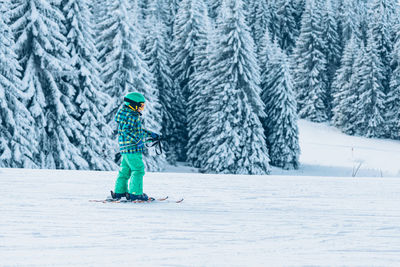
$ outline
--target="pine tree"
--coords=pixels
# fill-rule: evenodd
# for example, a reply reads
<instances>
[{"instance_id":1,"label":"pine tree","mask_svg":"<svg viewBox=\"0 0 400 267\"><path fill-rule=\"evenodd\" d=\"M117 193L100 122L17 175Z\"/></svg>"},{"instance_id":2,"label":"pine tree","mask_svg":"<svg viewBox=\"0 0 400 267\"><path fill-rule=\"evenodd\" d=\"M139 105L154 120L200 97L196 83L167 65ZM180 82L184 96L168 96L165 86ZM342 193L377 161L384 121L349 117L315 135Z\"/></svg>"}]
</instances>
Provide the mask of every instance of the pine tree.
<instances>
[{"instance_id":1,"label":"pine tree","mask_svg":"<svg viewBox=\"0 0 400 267\"><path fill-rule=\"evenodd\" d=\"M273 4L265 1L253 0L249 0L248 6L247 17L247 24L250 28L251 34L255 44L257 54L260 48L259 46L260 42L265 35L265 31L269 29L274 26L271 22L273 21L274 8ZM273 34L275 34L275 28L274 28Z\"/></svg>"},{"instance_id":2,"label":"pine tree","mask_svg":"<svg viewBox=\"0 0 400 267\"><path fill-rule=\"evenodd\" d=\"M193 79L194 65L194 57L195 49L202 37L204 26L204 11L200 1L194 0L184 0L180 3L178 12L175 19L173 28L172 53L172 71L174 79L184 99L175 99L174 107L181 110L173 111L184 115L185 120L181 122L181 126L177 130L180 134L180 142L174 145L177 151L179 160L186 160L188 137L187 114L189 98L191 94L191 90L189 86L189 81Z\"/></svg>"},{"instance_id":3,"label":"pine tree","mask_svg":"<svg viewBox=\"0 0 400 267\"><path fill-rule=\"evenodd\" d=\"M335 73L339 66L340 65L341 51L339 36L337 30L337 24L332 5L331 0L327 0L326 4L323 11L323 37L325 45L324 50L327 66L326 78L327 94L326 105L327 107L328 117L331 117L332 101L332 88L331 88Z\"/></svg>"},{"instance_id":4,"label":"pine tree","mask_svg":"<svg viewBox=\"0 0 400 267\"><path fill-rule=\"evenodd\" d=\"M398 4L396 0L375 0L371 3L368 15L370 18L368 28L372 30L372 34L373 38L376 43L380 59L382 62L384 70L382 84L383 88L384 88L383 92L386 93L389 91L389 85L391 72L390 59L393 47L393 39L394 33L393 24L394 20L398 17L398 10L397 6Z\"/></svg>"},{"instance_id":5,"label":"pine tree","mask_svg":"<svg viewBox=\"0 0 400 267\"><path fill-rule=\"evenodd\" d=\"M221 4L221 0L208 0L208 12L209 16L211 19L212 20L211 23L215 23L217 20L217 18L220 14Z\"/></svg>"},{"instance_id":6,"label":"pine tree","mask_svg":"<svg viewBox=\"0 0 400 267\"><path fill-rule=\"evenodd\" d=\"M51 168L76 169L86 169L90 167L79 147L81 140L78 134L82 129L74 114L68 114L73 105L72 101L74 93L70 81L75 77L66 45L66 38L62 35L65 31L63 14L61 13L59 4L53 1L39 0L26 1L18 0L13 0L13 6L10 12L11 16L11 26L16 35L16 50L20 59L20 63L23 69L22 74L23 86L31 96L26 104L35 121L35 127L40 150L34 155L34 159L40 167Z\"/></svg>"},{"instance_id":7,"label":"pine tree","mask_svg":"<svg viewBox=\"0 0 400 267\"><path fill-rule=\"evenodd\" d=\"M167 44L168 42L167 27L161 20L161 18L157 19L157 6L154 1L149 7L145 30L144 41L144 49L143 53L150 71L155 78L156 89L159 93L159 98L161 106L161 116L162 126L161 135L168 141L163 143L167 160L172 164L176 164L178 156L173 145L179 141L179 132L175 131L179 128L179 121L182 121L183 116L179 117L174 111L173 113L174 107L172 105L174 98L178 97L181 98L173 80L170 62L170 55Z\"/></svg>"},{"instance_id":8,"label":"pine tree","mask_svg":"<svg viewBox=\"0 0 400 267\"><path fill-rule=\"evenodd\" d=\"M109 170L114 169L115 165L111 153L117 148L113 147L112 138L112 129L107 125L103 114L103 110L109 100L108 95L100 91L103 87L98 70L100 69L97 60L97 51L94 43L89 11L86 0L63 0L62 7L66 20L65 24L66 28L67 47L71 57L71 64L77 73L77 77L68 82L73 86L70 88L73 92L72 105L67 106L67 112L73 116L80 126L75 133L75 138L79 140L76 145L79 149L89 164L89 169L104 170Z\"/></svg>"},{"instance_id":9,"label":"pine tree","mask_svg":"<svg viewBox=\"0 0 400 267\"><path fill-rule=\"evenodd\" d=\"M295 4L293 0L276 0L275 5L276 14L275 19L272 23L276 25L274 27L276 30L275 35L275 39L278 43L281 49L283 49L287 54L291 54L295 46L296 40L299 34L299 31L297 27L296 20L296 12L294 4Z\"/></svg>"},{"instance_id":10,"label":"pine tree","mask_svg":"<svg viewBox=\"0 0 400 267\"><path fill-rule=\"evenodd\" d=\"M136 91L142 93L146 99L146 108L144 114L144 128L157 132L161 131L161 116L158 91L154 87L155 81L153 76L149 70L139 46L139 35L138 30L133 27L130 6L127 0L115 0L110 2L107 11L107 17L99 26L101 34L99 39L103 44L99 46L103 48L99 53L100 63L103 64L102 77L105 87L105 91L111 96L111 100L107 108L106 118L111 126L115 123L113 119L117 110L122 103L123 97L129 92ZM157 156L150 151L152 157L145 157L145 163L149 170L159 170L164 166L157 161Z\"/></svg>"},{"instance_id":11,"label":"pine tree","mask_svg":"<svg viewBox=\"0 0 400 267\"><path fill-rule=\"evenodd\" d=\"M355 84L357 72L355 72L356 64L356 60L357 56L361 61L362 54L366 51L358 46L356 42L356 37L352 37L346 46L341 61L341 66L337 71L332 87L333 95L333 112L332 123L346 133L354 135L356 131L355 130L355 106L358 99L357 83ZM356 65L361 65L358 61Z\"/></svg>"},{"instance_id":12,"label":"pine tree","mask_svg":"<svg viewBox=\"0 0 400 267\"><path fill-rule=\"evenodd\" d=\"M10 7L8 2L0 2L0 167L8 167L33 168L37 167L33 159L33 154L37 152L37 145L33 128L34 120L25 106L19 99L26 100L27 96L22 89L20 77L21 67L14 52L14 39L11 30L7 24L8 20L5 13Z\"/></svg>"},{"instance_id":13,"label":"pine tree","mask_svg":"<svg viewBox=\"0 0 400 267\"><path fill-rule=\"evenodd\" d=\"M385 105L386 109L386 123L387 127L386 132L386 136L395 139L400 140L400 24L398 21L395 25L396 39L392 54L392 66L394 66L394 70L391 77L390 88Z\"/></svg>"},{"instance_id":14,"label":"pine tree","mask_svg":"<svg viewBox=\"0 0 400 267\"><path fill-rule=\"evenodd\" d=\"M306 118L312 121L317 122L327 121L328 116L327 111L328 107L327 105L328 97L326 71L327 65L324 50L326 45L322 37L322 18L321 7L319 3L313 0L309 0L303 14L302 27L301 33L297 41L296 47L293 54L295 66L294 67L294 83L297 94L298 107L298 111L301 118Z\"/></svg>"},{"instance_id":15,"label":"pine tree","mask_svg":"<svg viewBox=\"0 0 400 267\"><path fill-rule=\"evenodd\" d=\"M173 18L172 22L174 20L177 13L178 13L180 2L181 4L182 0L168 0L170 4L171 16Z\"/></svg>"},{"instance_id":16,"label":"pine tree","mask_svg":"<svg viewBox=\"0 0 400 267\"><path fill-rule=\"evenodd\" d=\"M339 6L337 10L337 14L338 34L341 41L341 47L344 48L348 41L355 35L358 30L358 23L359 25L357 9L356 5L355 0L343 0Z\"/></svg>"},{"instance_id":17,"label":"pine tree","mask_svg":"<svg viewBox=\"0 0 400 267\"><path fill-rule=\"evenodd\" d=\"M358 27L357 36L362 43L363 41L363 45L366 46L367 45L368 33L369 25L371 18L369 14L368 13L368 4L369 2L362 0L355 0L356 2L357 9L356 10L358 14L357 19L358 17Z\"/></svg>"},{"instance_id":18,"label":"pine tree","mask_svg":"<svg viewBox=\"0 0 400 267\"><path fill-rule=\"evenodd\" d=\"M202 141L207 131L208 119L210 112L210 105L209 105L211 96L210 91L210 77L210 66L209 62L211 42L212 37L216 38L213 34L213 28L207 14L204 3L201 0L197 2L198 15L203 17L199 20L204 22L198 26L197 44L194 48L193 59L193 67L194 71L189 84L190 95L188 101L188 108L187 112L188 122L188 132L189 138L188 142L187 161L196 167L201 167L203 156L208 149L209 144Z\"/></svg>"},{"instance_id":19,"label":"pine tree","mask_svg":"<svg viewBox=\"0 0 400 267\"><path fill-rule=\"evenodd\" d=\"M148 7L152 1L153 4L155 0L139 0L141 1L137 1L138 15L137 19L140 24L145 22L148 15Z\"/></svg>"},{"instance_id":20,"label":"pine tree","mask_svg":"<svg viewBox=\"0 0 400 267\"><path fill-rule=\"evenodd\" d=\"M295 12L295 19L297 26L297 30L300 34L301 28L301 26L302 16L305 9L305 6L306 0L294 0L293 3L294 8Z\"/></svg>"},{"instance_id":21,"label":"pine tree","mask_svg":"<svg viewBox=\"0 0 400 267\"><path fill-rule=\"evenodd\" d=\"M292 83L292 79L290 74L288 58L275 43L270 56L268 65L261 74L261 86L262 92L261 97L265 105L265 112L267 115L262 121L265 132L267 145L269 149L269 153L272 165L286 169L297 169L299 166L299 158L300 150L298 136L297 116L296 107L296 101Z\"/></svg>"},{"instance_id":22,"label":"pine tree","mask_svg":"<svg viewBox=\"0 0 400 267\"><path fill-rule=\"evenodd\" d=\"M223 2L222 9L225 15L224 20L217 26L219 39L218 50L213 51L211 62L213 96L211 101L212 113L209 118L208 134L204 139L211 143L211 148L206 155L206 164L200 169L204 172L210 172L240 174L264 174L269 172L269 158L262 126L259 118L265 116L263 103L260 98L259 77L259 69L256 61L254 44L244 18L241 0L227 0Z\"/></svg>"},{"instance_id":23,"label":"pine tree","mask_svg":"<svg viewBox=\"0 0 400 267\"><path fill-rule=\"evenodd\" d=\"M260 41L260 48L258 60L260 68L260 73L264 72L265 69L268 65L269 59L274 51L272 51L273 46L271 40L270 35L268 30L266 30L264 36Z\"/></svg>"},{"instance_id":24,"label":"pine tree","mask_svg":"<svg viewBox=\"0 0 400 267\"><path fill-rule=\"evenodd\" d=\"M370 29L368 43L364 56L364 63L358 72L359 98L356 104L357 116L356 122L357 134L369 137L383 137L385 132L384 127L384 104L385 98L383 82L385 70L380 57L379 56L378 46Z\"/></svg>"}]
</instances>

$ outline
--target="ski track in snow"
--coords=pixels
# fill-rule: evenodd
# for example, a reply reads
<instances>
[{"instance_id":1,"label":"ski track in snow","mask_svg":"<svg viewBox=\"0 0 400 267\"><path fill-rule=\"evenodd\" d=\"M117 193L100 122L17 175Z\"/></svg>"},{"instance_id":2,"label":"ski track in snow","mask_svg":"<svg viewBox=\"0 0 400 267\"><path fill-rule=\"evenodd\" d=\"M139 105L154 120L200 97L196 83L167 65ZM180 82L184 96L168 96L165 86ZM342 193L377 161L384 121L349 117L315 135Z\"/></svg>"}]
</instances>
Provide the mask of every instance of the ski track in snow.
<instances>
[{"instance_id":1,"label":"ski track in snow","mask_svg":"<svg viewBox=\"0 0 400 267\"><path fill-rule=\"evenodd\" d=\"M113 187L117 172L62 171L42 170L0 169L0 190L3 197L0 201L0 266L231 266L398 266L400 259L400 178L348 178L226 175L171 173L147 173L144 180L145 192L154 197L169 196L171 200L184 197L184 203L167 202L138 204L92 203L87 200L104 198Z\"/></svg>"}]
</instances>

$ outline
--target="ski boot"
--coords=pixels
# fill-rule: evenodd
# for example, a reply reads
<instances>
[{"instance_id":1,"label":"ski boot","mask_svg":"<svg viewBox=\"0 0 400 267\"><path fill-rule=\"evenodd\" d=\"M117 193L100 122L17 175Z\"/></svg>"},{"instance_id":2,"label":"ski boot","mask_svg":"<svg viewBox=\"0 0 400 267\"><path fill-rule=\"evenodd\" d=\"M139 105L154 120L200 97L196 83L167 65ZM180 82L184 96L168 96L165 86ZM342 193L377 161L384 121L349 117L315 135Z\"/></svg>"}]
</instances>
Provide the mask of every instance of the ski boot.
<instances>
[{"instance_id":1,"label":"ski boot","mask_svg":"<svg viewBox=\"0 0 400 267\"><path fill-rule=\"evenodd\" d=\"M113 200L119 200L123 197L127 197L126 196L127 193L116 193L112 191L111 192L111 196Z\"/></svg>"},{"instance_id":2,"label":"ski boot","mask_svg":"<svg viewBox=\"0 0 400 267\"><path fill-rule=\"evenodd\" d=\"M151 198L150 198L146 195L148 194L143 193L142 195L137 195L126 193L126 196L127 200L134 201L148 201L150 200L151 201L155 199Z\"/></svg>"}]
</instances>

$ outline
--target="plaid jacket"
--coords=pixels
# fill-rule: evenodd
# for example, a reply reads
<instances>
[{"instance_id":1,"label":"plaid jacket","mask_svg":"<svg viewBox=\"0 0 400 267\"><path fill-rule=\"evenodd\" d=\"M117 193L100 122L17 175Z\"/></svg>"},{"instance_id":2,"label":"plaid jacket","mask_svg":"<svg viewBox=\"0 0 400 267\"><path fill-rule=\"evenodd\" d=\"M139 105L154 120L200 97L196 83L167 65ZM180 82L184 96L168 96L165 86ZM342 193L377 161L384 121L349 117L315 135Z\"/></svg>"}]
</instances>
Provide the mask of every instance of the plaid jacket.
<instances>
[{"instance_id":1,"label":"plaid jacket","mask_svg":"<svg viewBox=\"0 0 400 267\"><path fill-rule=\"evenodd\" d=\"M118 124L119 146L121 154L131 154L144 151L144 144L147 138L151 137L151 132L146 130L142 128L142 124L140 114L132 109L125 105L122 105L115 116L115 120Z\"/></svg>"}]
</instances>

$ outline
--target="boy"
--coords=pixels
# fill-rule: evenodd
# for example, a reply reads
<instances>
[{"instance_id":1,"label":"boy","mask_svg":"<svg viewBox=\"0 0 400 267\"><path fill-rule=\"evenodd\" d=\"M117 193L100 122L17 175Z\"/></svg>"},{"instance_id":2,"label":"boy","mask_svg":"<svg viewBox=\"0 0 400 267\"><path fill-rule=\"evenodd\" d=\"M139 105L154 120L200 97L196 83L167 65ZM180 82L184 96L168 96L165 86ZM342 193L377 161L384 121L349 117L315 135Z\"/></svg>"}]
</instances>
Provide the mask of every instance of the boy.
<instances>
[{"instance_id":1,"label":"boy","mask_svg":"<svg viewBox=\"0 0 400 267\"><path fill-rule=\"evenodd\" d=\"M145 106L145 99L143 95L137 92L133 92L127 94L124 98L124 103L120 108L115 116L115 120L118 124L119 145L122 158L119 172L115 186L115 193L111 190L111 195L113 199L120 199L121 197L125 197L130 201L139 200L148 201L149 197L143 193L143 177L145 173L145 167L142 158L142 154L144 151L144 144L148 138L152 138L154 140L159 138L158 134L146 130L142 128L141 116ZM128 189L128 183L129 179L130 180Z\"/></svg>"}]
</instances>

